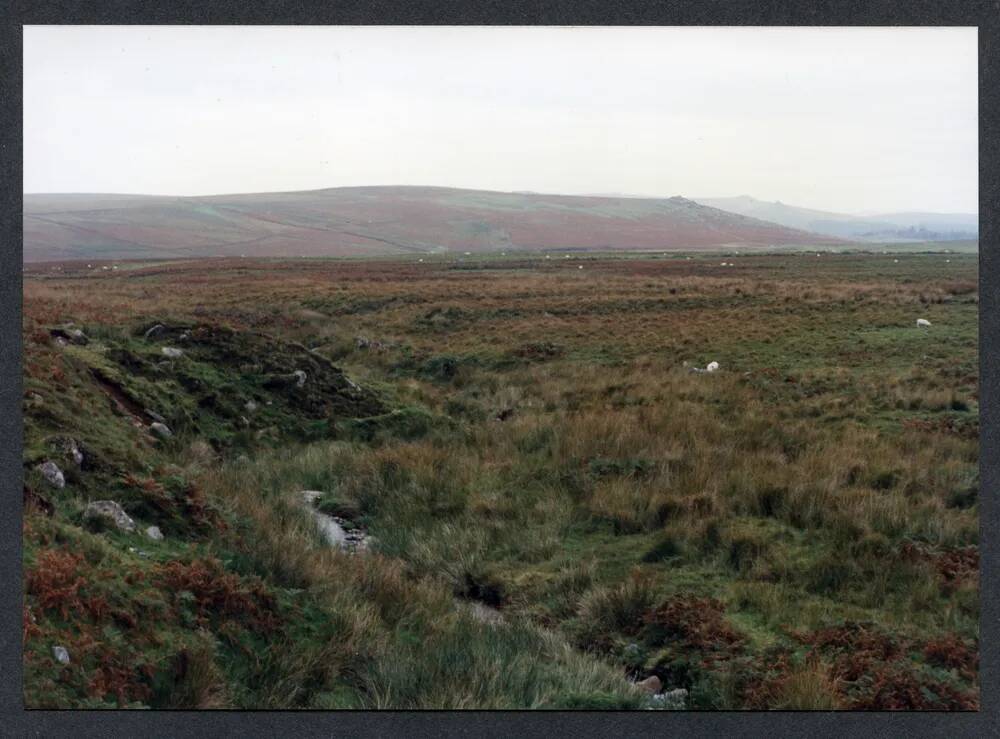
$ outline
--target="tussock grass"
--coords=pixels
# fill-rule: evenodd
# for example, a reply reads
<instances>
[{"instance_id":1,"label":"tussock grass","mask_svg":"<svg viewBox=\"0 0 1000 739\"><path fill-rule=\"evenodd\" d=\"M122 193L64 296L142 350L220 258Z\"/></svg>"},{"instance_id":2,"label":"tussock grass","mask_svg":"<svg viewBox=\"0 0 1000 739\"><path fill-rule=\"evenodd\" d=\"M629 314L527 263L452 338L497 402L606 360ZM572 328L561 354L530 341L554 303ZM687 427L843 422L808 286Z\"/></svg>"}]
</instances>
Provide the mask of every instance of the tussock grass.
<instances>
[{"instance_id":1,"label":"tussock grass","mask_svg":"<svg viewBox=\"0 0 1000 739\"><path fill-rule=\"evenodd\" d=\"M349 708L635 707L641 703L624 676L658 674L668 686L689 687L696 707L832 708L854 690L788 635L851 620L870 621L907 640L946 633L969 642L978 634L978 581L957 563L978 541L978 381L974 258L954 258L955 274L944 277L933 257L914 257L901 266L880 257L840 256L814 261L784 255L744 257L724 276L702 259L594 259L585 278L530 259L504 273L392 262L222 263L214 271L179 263L100 278L29 276L25 283L26 484L34 491L47 491L34 465L57 452L54 436L73 433L93 455L95 471L71 470L67 490L50 493L56 524L34 512L28 557L66 547L139 562L115 532L89 534L78 526L86 499L114 494L148 518L160 514L142 498L174 478L195 484L226 526L205 531L176 520L167 542L151 548L158 563L213 555L245 581L261 578L289 629L281 636L201 634L184 642L188 670L147 699L159 705ZM372 417L270 422L266 404L233 433L210 435L224 413L245 413L224 396L244 386L240 368L194 377L222 390L208 411L184 387L170 392L187 425L170 444L139 442L86 371L86 363L115 363L94 346L58 352L47 339L47 327L72 319L98 343L134 342L136 324L164 315L265 333L318 348L385 401L385 412ZM700 668L702 653L669 640L621 654L644 637L643 620L653 606L679 593L693 603L712 597L740 632L745 651ZM327 548L294 494L303 488L322 491L321 510L349 519L376 538L373 553L355 558ZM37 695L45 692L44 640L68 635L45 611L28 665ZM506 625L481 624L465 607L470 600L496 605ZM714 359L723 369L708 376L687 371ZM767 648L791 649L790 659L771 661ZM929 332L913 328L917 312L935 324ZM954 689L974 692L977 682L963 676ZM357 335L382 343L375 349L356 345ZM125 678L102 667L113 687ZM150 485L123 483L123 471ZM873 663L867 674L892 676ZM80 425L80 409L96 422Z\"/></svg>"}]
</instances>

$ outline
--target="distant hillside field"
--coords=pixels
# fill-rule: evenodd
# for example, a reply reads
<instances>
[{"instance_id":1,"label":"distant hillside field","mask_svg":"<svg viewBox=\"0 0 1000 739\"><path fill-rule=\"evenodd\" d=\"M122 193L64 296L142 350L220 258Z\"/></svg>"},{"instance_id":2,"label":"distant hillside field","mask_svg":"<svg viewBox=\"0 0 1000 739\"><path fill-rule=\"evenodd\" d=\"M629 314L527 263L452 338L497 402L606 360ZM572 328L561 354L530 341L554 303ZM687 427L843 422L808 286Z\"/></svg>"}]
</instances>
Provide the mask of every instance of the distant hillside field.
<instances>
[{"instance_id":1,"label":"distant hillside field","mask_svg":"<svg viewBox=\"0 0 1000 739\"><path fill-rule=\"evenodd\" d=\"M978 239L978 214L907 212L860 216L803 208L786 204L779 201L768 202L745 196L720 198L696 198L700 204L798 229L847 239L872 242L899 243L937 241L966 241Z\"/></svg>"},{"instance_id":2,"label":"distant hillside field","mask_svg":"<svg viewBox=\"0 0 1000 739\"><path fill-rule=\"evenodd\" d=\"M732 246L834 245L844 243L840 238L812 233L712 207L679 197L661 199L567 196L422 187L358 187L299 192L188 197L94 194L29 194L24 196L24 262L82 259L135 259L207 256L379 256L410 253L479 252L502 250L640 250L707 249Z\"/></svg>"}]
</instances>

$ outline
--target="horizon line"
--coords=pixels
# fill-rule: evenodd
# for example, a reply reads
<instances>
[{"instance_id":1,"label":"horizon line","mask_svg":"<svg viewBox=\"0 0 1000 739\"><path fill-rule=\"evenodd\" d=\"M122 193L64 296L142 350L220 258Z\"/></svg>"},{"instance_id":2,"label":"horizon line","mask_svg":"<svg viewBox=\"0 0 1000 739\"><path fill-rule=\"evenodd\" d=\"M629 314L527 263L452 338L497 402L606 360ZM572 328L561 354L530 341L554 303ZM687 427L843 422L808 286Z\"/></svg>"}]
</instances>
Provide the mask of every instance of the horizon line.
<instances>
[{"instance_id":1,"label":"horizon line","mask_svg":"<svg viewBox=\"0 0 1000 739\"><path fill-rule=\"evenodd\" d=\"M814 206L795 205L781 199L770 200L746 194L693 197L678 195L671 196L621 193L566 193L524 189L504 190L476 187L463 187L451 185L372 184L366 185L346 185L287 190L263 190L201 194L186 194L92 191L70 191L22 192L22 197L33 196L101 196L194 199L252 195L288 194L357 189L422 189L459 190L514 195L529 195L582 198L606 198L636 200L668 200L672 198L681 198L705 205L702 200L717 200L747 198L764 204L779 205L807 210L825 211L831 214L851 216L857 218L870 218L885 215L912 213L923 213L941 215L979 216L980 209L961 211L914 208L906 209L885 209L863 213L849 210L840 210Z\"/></svg>"}]
</instances>

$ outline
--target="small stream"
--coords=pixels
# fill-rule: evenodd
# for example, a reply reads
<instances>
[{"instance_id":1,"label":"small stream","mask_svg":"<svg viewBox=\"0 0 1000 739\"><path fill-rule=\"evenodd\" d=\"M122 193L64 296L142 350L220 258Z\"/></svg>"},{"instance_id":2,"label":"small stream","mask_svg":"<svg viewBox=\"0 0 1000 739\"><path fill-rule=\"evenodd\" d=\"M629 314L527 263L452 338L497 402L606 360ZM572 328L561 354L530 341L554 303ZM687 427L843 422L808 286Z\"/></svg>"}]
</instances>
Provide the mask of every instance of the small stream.
<instances>
[{"instance_id":1,"label":"small stream","mask_svg":"<svg viewBox=\"0 0 1000 739\"><path fill-rule=\"evenodd\" d=\"M345 529L344 525L347 521L320 511L315 506L316 501L324 494L320 491L305 490L299 493L303 505L313 517L321 534L328 545L352 553L362 552L368 550L372 537L358 528Z\"/></svg>"}]
</instances>

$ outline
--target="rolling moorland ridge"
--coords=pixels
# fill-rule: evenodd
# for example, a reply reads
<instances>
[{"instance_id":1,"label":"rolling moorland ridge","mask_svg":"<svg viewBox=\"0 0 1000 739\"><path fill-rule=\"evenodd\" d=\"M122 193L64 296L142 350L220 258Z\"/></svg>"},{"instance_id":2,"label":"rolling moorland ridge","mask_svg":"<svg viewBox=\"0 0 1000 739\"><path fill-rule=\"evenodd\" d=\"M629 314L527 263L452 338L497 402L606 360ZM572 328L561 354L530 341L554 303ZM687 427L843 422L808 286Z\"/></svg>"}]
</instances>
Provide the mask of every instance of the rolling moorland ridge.
<instances>
[{"instance_id":1,"label":"rolling moorland ridge","mask_svg":"<svg viewBox=\"0 0 1000 739\"><path fill-rule=\"evenodd\" d=\"M238 256L386 256L412 253L568 250L622 250L709 249L729 246L836 245L847 243L838 237L816 234L709 207L681 197L650 199L550 195L423 187L355 187L311 191L198 197L73 194L26 194L23 201L24 261L31 262L76 259L143 259Z\"/></svg>"},{"instance_id":2,"label":"rolling moorland ridge","mask_svg":"<svg viewBox=\"0 0 1000 739\"><path fill-rule=\"evenodd\" d=\"M765 202L749 196L724 198L695 198L699 203L731 212L780 224L789 227L846 239L868 242L904 243L926 241L965 241L978 239L978 214L908 212L861 216L798 207L779 202Z\"/></svg>"},{"instance_id":3,"label":"rolling moorland ridge","mask_svg":"<svg viewBox=\"0 0 1000 739\"><path fill-rule=\"evenodd\" d=\"M978 270L976 257L947 244L894 252L451 254L365 259L207 259L27 264L24 279L24 697L31 708L576 708L966 710L979 708Z\"/></svg>"}]
</instances>

